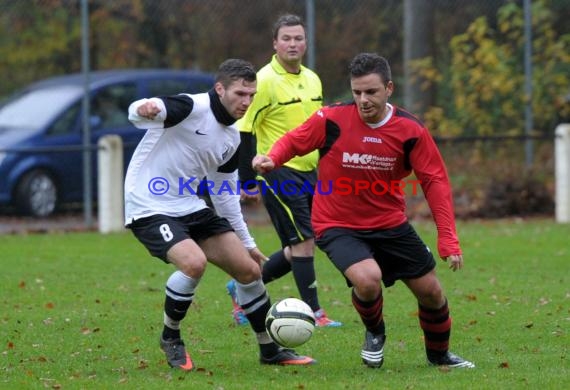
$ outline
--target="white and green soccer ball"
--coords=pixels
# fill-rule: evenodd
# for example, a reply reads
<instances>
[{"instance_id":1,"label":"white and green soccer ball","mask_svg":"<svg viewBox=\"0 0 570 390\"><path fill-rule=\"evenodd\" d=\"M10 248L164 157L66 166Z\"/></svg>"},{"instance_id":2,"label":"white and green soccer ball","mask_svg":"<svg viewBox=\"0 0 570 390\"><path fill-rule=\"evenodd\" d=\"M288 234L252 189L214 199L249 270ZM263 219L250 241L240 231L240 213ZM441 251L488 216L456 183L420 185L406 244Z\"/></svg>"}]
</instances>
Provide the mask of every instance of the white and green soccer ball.
<instances>
[{"instance_id":1,"label":"white and green soccer ball","mask_svg":"<svg viewBox=\"0 0 570 390\"><path fill-rule=\"evenodd\" d=\"M307 342L312 336L315 326L315 319L313 311L308 304L297 298L287 298L274 303L271 307L266 317L265 323L267 331L271 338L278 344L287 348L291 348L299 346Z\"/></svg>"}]
</instances>

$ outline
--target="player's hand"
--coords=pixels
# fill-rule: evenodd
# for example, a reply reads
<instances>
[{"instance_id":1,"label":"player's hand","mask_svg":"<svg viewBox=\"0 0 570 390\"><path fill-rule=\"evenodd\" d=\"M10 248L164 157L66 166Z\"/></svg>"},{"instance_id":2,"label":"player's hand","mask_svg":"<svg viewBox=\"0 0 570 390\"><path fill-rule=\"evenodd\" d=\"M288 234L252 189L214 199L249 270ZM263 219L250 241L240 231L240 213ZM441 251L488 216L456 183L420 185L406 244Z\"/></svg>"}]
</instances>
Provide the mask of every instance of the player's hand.
<instances>
[{"instance_id":1,"label":"player's hand","mask_svg":"<svg viewBox=\"0 0 570 390\"><path fill-rule=\"evenodd\" d=\"M256 247L248 250L252 258L261 266L262 268L263 264L269 259Z\"/></svg>"},{"instance_id":2,"label":"player's hand","mask_svg":"<svg viewBox=\"0 0 570 390\"><path fill-rule=\"evenodd\" d=\"M261 200L261 191L260 191L258 186L247 189L241 189L240 192L240 201L247 204L252 203L259 203Z\"/></svg>"},{"instance_id":3,"label":"player's hand","mask_svg":"<svg viewBox=\"0 0 570 390\"><path fill-rule=\"evenodd\" d=\"M257 155L253 158L252 162L252 166L255 171L262 173L268 172L274 169L275 165L273 161L268 156L262 155Z\"/></svg>"},{"instance_id":4,"label":"player's hand","mask_svg":"<svg viewBox=\"0 0 570 390\"><path fill-rule=\"evenodd\" d=\"M152 120L156 117L161 110L160 109L156 103L152 101L147 101L137 108L137 113L138 115L147 119Z\"/></svg>"},{"instance_id":5,"label":"player's hand","mask_svg":"<svg viewBox=\"0 0 570 390\"><path fill-rule=\"evenodd\" d=\"M443 260L449 263L449 268L453 270L453 271L457 271L463 267L463 258L461 254L455 254L447 257L444 257Z\"/></svg>"}]
</instances>

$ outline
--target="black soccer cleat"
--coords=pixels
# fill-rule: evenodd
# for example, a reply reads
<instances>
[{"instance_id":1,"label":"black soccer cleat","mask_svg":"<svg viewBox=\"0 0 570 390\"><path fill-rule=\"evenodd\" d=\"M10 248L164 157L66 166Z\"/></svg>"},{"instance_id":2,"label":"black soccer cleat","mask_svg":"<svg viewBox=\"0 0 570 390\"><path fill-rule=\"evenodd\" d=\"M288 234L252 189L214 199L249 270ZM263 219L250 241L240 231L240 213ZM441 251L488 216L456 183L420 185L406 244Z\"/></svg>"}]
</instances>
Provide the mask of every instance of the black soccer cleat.
<instances>
[{"instance_id":1,"label":"black soccer cleat","mask_svg":"<svg viewBox=\"0 0 570 390\"><path fill-rule=\"evenodd\" d=\"M311 365L317 363L312 357L298 355L294 350L290 349L283 348L279 348L277 353L271 357L267 357L262 355L260 356L260 360L261 364L272 365Z\"/></svg>"},{"instance_id":2,"label":"black soccer cleat","mask_svg":"<svg viewBox=\"0 0 570 390\"><path fill-rule=\"evenodd\" d=\"M475 368L474 363L466 360L448 351L442 354L428 353L427 357L428 359L428 363L433 366L446 366L452 368Z\"/></svg>"},{"instance_id":3,"label":"black soccer cleat","mask_svg":"<svg viewBox=\"0 0 570 390\"><path fill-rule=\"evenodd\" d=\"M160 346L166 356L167 361L170 367L179 368L185 371L191 371L194 369L194 365L188 353L186 352L184 342L180 339L170 339L164 340L161 336L160 342Z\"/></svg>"},{"instance_id":4,"label":"black soccer cleat","mask_svg":"<svg viewBox=\"0 0 570 390\"><path fill-rule=\"evenodd\" d=\"M383 350L386 337L385 335L381 334L376 335L367 330L365 336L363 345L361 353L362 360L364 364L371 368L379 368L383 365L384 359Z\"/></svg>"}]
</instances>

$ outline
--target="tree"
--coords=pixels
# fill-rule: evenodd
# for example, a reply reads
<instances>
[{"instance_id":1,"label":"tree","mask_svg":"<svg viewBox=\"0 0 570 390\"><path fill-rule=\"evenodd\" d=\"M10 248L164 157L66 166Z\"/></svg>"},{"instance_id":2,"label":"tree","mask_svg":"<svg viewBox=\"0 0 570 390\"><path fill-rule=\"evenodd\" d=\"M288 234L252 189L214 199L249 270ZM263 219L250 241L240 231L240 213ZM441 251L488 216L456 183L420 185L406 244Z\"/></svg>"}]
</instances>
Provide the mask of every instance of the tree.
<instances>
[{"instance_id":1,"label":"tree","mask_svg":"<svg viewBox=\"0 0 570 390\"><path fill-rule=\"evenodd\" d=\"M439 135L522 135L524 127L523 111L526 97L524 93L523 44L523 25L524 21L522 9L514 3L508 3L498 10L496 30L490 27L486 17L479 17L468 27L466 32L456 36L450 41L451 63L449 68L440 71L433 68L431 62L424 60L414 63L414 71L438 84L443 92L440 96L451 96L453 99L440 99L437 105L429 108L425 116L426 124ZM534 113L535 133L545 134L552 131L563 107L564 96L568 94L567 76L570 72L570 34L557 35L553 27L555 16L546 6L545 1L535 1L532 6L533 52L533 88L532 105Z\"/></svg>"}]
</instances>

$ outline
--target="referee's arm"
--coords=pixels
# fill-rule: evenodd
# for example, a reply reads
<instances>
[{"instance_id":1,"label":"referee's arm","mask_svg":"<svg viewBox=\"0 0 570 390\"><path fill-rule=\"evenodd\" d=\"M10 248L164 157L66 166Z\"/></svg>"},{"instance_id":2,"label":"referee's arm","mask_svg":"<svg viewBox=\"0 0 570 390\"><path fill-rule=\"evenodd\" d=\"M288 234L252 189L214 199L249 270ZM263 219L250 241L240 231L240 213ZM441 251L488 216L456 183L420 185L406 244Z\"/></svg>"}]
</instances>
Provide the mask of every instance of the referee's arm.
<instances>
[{"instance_id":1,"label":"referee's arm","mask_svg":"<svg viewBox=\"0 0 570 390\"><path fill-rule=\"evenodd\" d=\"M241 188L250 190L256 187L256 173L253 169L251 163L255 155L256 147L256 140L251 132L240 131L241 142L239 152L239 159L238 172Z\"/></svg>"}]
</instances>

